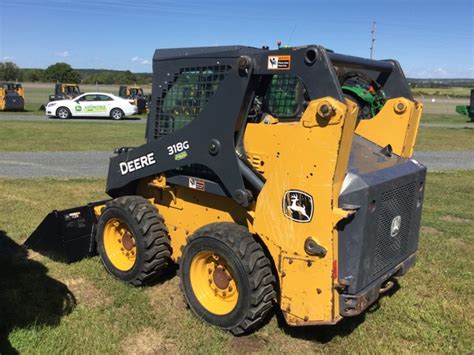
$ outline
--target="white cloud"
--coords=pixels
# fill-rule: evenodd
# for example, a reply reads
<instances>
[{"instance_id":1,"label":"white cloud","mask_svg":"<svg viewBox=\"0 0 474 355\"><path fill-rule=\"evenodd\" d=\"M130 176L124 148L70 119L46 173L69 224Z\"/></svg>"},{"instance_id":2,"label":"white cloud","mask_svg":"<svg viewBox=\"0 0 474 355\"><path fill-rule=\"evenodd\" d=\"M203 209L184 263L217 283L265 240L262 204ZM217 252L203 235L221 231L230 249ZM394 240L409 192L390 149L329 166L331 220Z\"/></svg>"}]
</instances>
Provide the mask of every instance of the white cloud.
<instances>
[{"instance_id":1,"label":"white cloud","mask_svg":"<svg viewBox=\"0 0 474 355\"><path fill-rule=\"evenodd\" d=\"M146 59L136 56L135 56L130 59L133 62L137 62L143 65L147 65L150 64L150 61Z\"/></svg>"},{"instance_id":2,"label":"white cloud","mask_svg":"<svg viewBox=\"0 0 474 355\"><path fill-rule=\"evenodd\" d=\"M69 57L70 54L68 50L64 50L64 51L55 52L54 54L59 57L60 57L64 58Z\"/></svg>"},{"instance_id":3,"label":"white cloud","mask_svg":"<svg viewBox=\"0 0 474 355\"><path fill-rule=\"evenodd\" d=\"M436 76L436 74L444 76L445 76L449 73L443 68L439 67L435 69L434 68L433 72Z\"/></svg>"},{"instance_id":4,"label":"white cloud","mask_svg":"<svg viewBox=\"0 0 474 355\"><path fill-rule=\"evenodd\" d=\"M4 59L2 60L7 61L12 61L16 58L12 56L6 56L2 58Z\"/></svg>"}]
</instances>

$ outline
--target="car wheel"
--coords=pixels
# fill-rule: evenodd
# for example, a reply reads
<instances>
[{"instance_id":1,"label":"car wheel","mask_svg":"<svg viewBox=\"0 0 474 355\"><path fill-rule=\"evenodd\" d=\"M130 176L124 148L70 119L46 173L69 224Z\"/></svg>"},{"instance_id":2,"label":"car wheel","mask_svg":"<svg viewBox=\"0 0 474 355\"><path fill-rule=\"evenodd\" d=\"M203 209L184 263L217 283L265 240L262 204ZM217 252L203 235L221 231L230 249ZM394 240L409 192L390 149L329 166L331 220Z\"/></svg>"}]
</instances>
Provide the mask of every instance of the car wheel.
<instances>
[{"instance_id":1,"label":"car wheel","mask_svg":"<svg viewBox=\"0 0 474 355\"><path fill-rule=\"evenodd\" d=\"M71 117L71 113L69 109L65 107L59 107L56 112L56 116L61 119L67 119Z\"/></svg>"},{"instance_id":2,"label":"car wheel","mask_svg":"<svg viewBox=\"0 0 474 355\"><path fill-rule=\"evenodd\" d=\"M115 108L111 110L110 115L112 119L117 120L121 120L124 116L124 114L122 110L118 108Z\"/></svg>"}]
</instances>

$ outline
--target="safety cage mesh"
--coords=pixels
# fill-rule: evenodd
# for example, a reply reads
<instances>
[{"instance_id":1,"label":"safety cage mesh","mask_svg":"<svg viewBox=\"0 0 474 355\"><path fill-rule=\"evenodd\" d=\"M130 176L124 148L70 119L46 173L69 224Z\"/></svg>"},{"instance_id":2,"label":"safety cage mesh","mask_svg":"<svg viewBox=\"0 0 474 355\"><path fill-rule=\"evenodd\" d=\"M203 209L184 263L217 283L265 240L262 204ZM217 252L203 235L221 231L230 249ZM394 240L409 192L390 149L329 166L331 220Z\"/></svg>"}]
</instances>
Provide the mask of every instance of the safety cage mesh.
<instances>
[{"instance_id":1,"label":"safety cage mesh","mask_svg":"<svg viewBox=\"0 0 474 355\"><path fill-rule=\"evenodd\" d=\"M175 131L189 124L201 111L215 92L231 68L231 66L225 65L218 65L214 66L190 67L181 69L179 73L175 73L173 80L168 83L167 87L162 90L161 97L157 99L156 105L155 128L154 137L159 138Z\"/></svg>"},{"instance_id":2,"label":"safety cage mesh","mask_svg":"<svg viewBox=\"0 0 474 355\"><path fill-rule=\"evenodd\" d=\"M286 118L295 117L299 112L303 99L302 94L303 88L303 84L300 79L296 76L285 74L281 75L274 75L271 82L265 97L265 102L268 110L271 114L281 118Z\"/></svg>"}]
</instances>

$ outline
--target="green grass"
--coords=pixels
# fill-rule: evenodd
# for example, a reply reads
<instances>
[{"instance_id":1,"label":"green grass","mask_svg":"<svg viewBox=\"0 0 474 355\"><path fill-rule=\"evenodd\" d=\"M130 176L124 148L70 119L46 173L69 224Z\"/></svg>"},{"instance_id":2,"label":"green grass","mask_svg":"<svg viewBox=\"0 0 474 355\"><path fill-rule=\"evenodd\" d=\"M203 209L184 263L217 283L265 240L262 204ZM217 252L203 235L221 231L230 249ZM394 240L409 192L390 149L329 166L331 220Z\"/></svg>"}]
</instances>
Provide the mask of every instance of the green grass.
<instances>
[{"instance_id":1,"label":"green grass","mask_svg":"<svg viewBox=\"0 0 474 355\"><path fill-rule=\"evenodd\" d=\"M414 96L424 95L425 96L440 96L461 97L466 98L470 96L470 88L466 87L452 87L448 88L412 88L412 92Z\"/></svg>"},{"instance_id":2,"label":"green grass","mask_svg":"<svg viewBox=\"0 0 474 355\"><path fill-rule=\"evenodd\" d=\"M474 125L473 128L429 128L421 127L418 134L415 150L460 150L458 151L474 150Z\"/></svg>"},{"instance_id":3,"label":"green grass","mask_svg":"<svg viewBox=\"0 0 474 355\"><path fill-rule=\"evenodd\" d=\"M97 257L69 265L55 262L31 252L28 259L16 245L24 240L50 209L64 208L103 198L104 181L88 179L68 180L47 179L35 180L0 180L0 200L4 203L0 217L0 235L4 244L10 240L10 250L17 250L16 254L9 257L5 250L0 254L3 258L0 270L0 353L7 351L7 341L18 351L25 354L76 353L227 353L231 352L298 353L322 352L329 353L471 353L474 340L473 304L474 203L472 192L474 188L474 172L466 172L434 173L428 174L422 227L417 264L406 276L400 279L400 289L392 296L383 298L363 316L347 319L334 326L291 328L281 325L275 315L267 325L250 336L237 338L201 322L185 306L181 299L178 278L170 276L154 286L142 288L129 287L108 275Z\"/></svg>"},{"instance_id":4,"label":"green grass","mask_svg":"<svg viewBox=\"0 0 474 355\"><path fill-rule=\"evenodd\" d=\"M110 151L117 147L126 146L137 146L145 143L145 124L106 122L90 122L70 121L66 122L58 121L33 122L23 121L4 121L0 123L0 131L1 151Z\"/></svg>"},{"instance_id":5,"label":"green grass","mask_svg":"<svg viewBox=\"0 0 474 355\"><path fill-rule=\"evenodd\" d=\"M423 114L421 121L421 123L436 123L457 124L466 124L467 122L471 123L469 117L460 115L455 113L450 115L448 114ZM474 127L474 122L472 122L472 127Z\"/></svg>"}]
</instances>

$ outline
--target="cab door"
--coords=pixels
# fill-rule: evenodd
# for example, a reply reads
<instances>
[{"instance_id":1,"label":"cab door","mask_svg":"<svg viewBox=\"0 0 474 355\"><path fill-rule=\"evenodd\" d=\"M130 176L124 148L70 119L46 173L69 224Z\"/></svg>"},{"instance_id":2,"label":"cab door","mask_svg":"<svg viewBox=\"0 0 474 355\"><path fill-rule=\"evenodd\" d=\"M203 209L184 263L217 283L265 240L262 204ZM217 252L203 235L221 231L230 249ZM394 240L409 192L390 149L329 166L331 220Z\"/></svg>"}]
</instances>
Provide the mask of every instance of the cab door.
<instances>
[{"instance_id":1,"label":"cab door","mask_svg":"<svg viewBox=\"0 0 474 355\"><path fill-rule=\"evenodd\" d=\"M109 116L111 111L113 107L114 99L110 96L105 94L101 94L96 96L101 105L105 107L105 111L103 111L101 112L101 116Z\"/></svg>"},{"instance_id":2,"label":"cab door","mask_svg":"<svg viewBox=\"0 0 474 355\"><path fill-rule=\"evenodd\" d=\"M105 102L100 99L102 95L94 94L86 94L79 99L75 107L73 115L80 116L98 117L107 116L108 114L107 110L107 106Z\"/></svg>"}]
</instances>

